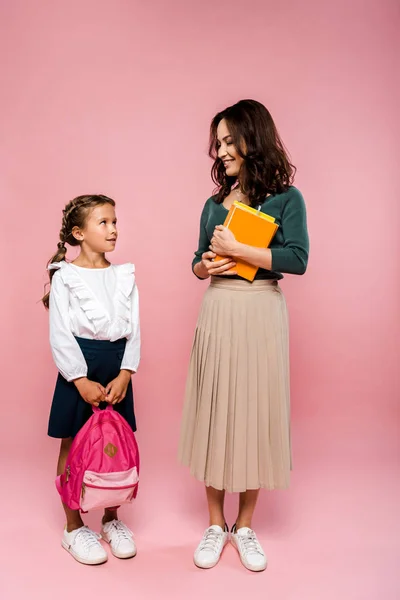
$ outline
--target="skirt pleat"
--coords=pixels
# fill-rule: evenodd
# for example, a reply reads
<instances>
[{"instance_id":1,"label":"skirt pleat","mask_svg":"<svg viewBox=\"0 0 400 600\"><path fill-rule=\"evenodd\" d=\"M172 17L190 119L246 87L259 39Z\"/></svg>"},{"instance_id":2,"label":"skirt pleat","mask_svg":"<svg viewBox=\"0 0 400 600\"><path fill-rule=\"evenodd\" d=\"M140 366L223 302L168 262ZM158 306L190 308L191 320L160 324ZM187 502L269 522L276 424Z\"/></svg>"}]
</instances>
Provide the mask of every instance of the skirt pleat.
<instances>
[{"instance_id":1,"label":"skirt pleat","mask_svg":"<svg viewBox=\"0 0 400 600\"><path fill-rule=\"evenodd\" d=\"M180 437L179 460L190 469L192 475L209 486L230 492L240 492L250 489L266 488L271 489L288 487L291 467L288 326L286 303L281 289L276 281L258 280L252 283L213 277L204 297L195 332L190 359Z\"/></svg>"}]
</instances>

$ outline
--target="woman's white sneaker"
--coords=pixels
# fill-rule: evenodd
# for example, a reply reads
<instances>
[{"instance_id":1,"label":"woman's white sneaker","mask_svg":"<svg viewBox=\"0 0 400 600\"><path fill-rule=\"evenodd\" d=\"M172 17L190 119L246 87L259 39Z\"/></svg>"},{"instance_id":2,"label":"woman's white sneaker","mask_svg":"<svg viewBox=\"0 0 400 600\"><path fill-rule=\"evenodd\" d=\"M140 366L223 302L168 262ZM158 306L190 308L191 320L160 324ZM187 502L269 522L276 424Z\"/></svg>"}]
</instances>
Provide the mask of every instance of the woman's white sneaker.
<instances>
[{"instance_id":1,"label":"woman's white sneaker","mask_svg":"<svg viewBox=\"0 0 400 600\"><path fill-rule=\"evenodd\" d=\"M214 567L218 562L221 556L223 549L228 541L229 532L227 526L223 529L217 525L212 525L205 531L201 541L194 554L194 562L197 567L205 569Z\"/></svg>"},{"instance_id":2,"label":"woman's white sneaker","mask_svg":"<svg viewBox=\"0 0 400 600\"><path fill-rule=\"evenodd\" d=\"M236 530L236 526L234 524L231 534L231 543L237 548L242 564L248 569L252 571L263 571L267 566L267 559L254 531L252 529L245 527Z\"/></svg>"},{"instance_id":3,"label":"woman's white sneaker","mask_svg":"<svg viewBox=\"0 0 400 600\"><path fill-rule=\"evenodd\" d=\"M136 555L137 551L132 532L121 520L112 520L102 526L101 536L106 542L110 544L111 551L114 556L121 559L126 559L134 557Z\"/></svg>"},{"instance_id":4,"label":"woman's white sneaker","mask_svg":"<svg viewBox=\"0 0 400 600\"><path fill-rule=\"evenodd\" d=\"M90 565L96 565L101 564L107 561L108 557L107 553L100 543L101 536L85 526L79 528L68 533L65 528L62 540L62 545L79 563Z\"/></svg>"}]
</instances>

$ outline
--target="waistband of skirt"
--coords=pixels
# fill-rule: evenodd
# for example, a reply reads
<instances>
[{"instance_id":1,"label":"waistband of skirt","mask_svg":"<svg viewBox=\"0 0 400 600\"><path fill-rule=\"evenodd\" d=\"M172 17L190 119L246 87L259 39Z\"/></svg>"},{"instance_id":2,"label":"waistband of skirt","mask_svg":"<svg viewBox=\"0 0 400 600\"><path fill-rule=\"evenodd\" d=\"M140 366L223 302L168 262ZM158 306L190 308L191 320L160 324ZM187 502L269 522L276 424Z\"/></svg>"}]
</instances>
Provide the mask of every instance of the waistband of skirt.
<instances>
[{"instance_id":1,"label":"waistband of skirt","mask_svg":"<svg viewBox=\"0 0 400 600\"><path fill-rule=\"evenodd\" d=\"M245 291L248 290L259 291L263 289L274 288L278 288L278 281L274 279L257 279L252 282L246 280L236 279L232 279L227 276L223 277L219 277L211 276L210 287L231 290Z\"/></svg>"},{"instance_id":2,"label":"waistband of skirt","mask_svg":"<svg viewBox=\"0 0 400 600\"><path fill-rule=\"evenodd\" d=\"M101 340L84 338L75 336L75 338L82 351L88 350L95 351L113 351L120 349L124 349L126 344L127 340L126 338L122 338L115 341Z\"/></svg>"}]
</instances>

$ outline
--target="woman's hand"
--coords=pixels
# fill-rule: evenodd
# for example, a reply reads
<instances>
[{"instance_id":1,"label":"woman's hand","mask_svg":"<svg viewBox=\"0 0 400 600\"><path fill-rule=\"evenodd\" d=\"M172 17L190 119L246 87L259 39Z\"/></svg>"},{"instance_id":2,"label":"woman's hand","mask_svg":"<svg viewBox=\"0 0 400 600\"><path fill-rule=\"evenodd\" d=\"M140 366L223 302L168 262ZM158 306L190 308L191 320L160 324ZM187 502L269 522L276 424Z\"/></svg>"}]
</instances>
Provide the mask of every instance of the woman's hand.
<instances>
[{"instance_id":1,"label":"woman's hand","mask_svg":"<svg viewBox=\"0 0 400 600\"><path fill-rule=\"evenodd\" d=\"M222 225L215 226L215 228L213 236L211 240L210 250L221 256L227 257L231 257L234 253L237 245L236 239L233 233L226 227Z\"/></svg>"},{"instance_id":2,"label":"woman's hand","mask_svg":"<svg viewBox=\"0 0 400 600\"><path fill-rule=\"evenodd\" d=\"M216 253L209 251L204 253L203 252L201 264L209 276L216 275L235 275L236 273L233 269L237 264L230 258L224 258L218 261L212 260L216 257Z\"/></svg>"},{"instance_id":3,"label":"woman's hand","mask_svg":"<svg viewBox=\"0 0 400 600\"><path fill-rule=\"evenodd\" d=\"M125 398L127 391L128 386L131 379L131 372L127 370L121 370L118 376L112 381L108 384L105 391L106 393L106 400L108 403L113 405L121 402Z\"/></svg>"},{"instance_id":4,"label":"woman's hand","mask_svg":"<svg viewBox=\"0 0 400 600\"><path fill-rule=\"evenodd\" d=\"M97 407L99 406L99 403L106 400L106 391L104 387L100 384L96 382L92 381L85 377L77 379L74 383L79 393L85 402Z\"/></svg>"}]
</instances>

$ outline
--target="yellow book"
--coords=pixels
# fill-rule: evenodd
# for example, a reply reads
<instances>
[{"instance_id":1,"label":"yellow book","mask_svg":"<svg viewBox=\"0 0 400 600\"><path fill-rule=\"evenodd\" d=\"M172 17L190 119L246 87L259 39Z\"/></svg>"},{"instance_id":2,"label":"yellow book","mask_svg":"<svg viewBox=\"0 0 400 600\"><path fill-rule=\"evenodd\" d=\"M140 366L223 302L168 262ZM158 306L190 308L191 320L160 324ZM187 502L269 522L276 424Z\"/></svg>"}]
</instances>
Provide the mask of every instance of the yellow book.
<instances>
[{"instance_id":1,"label":"yellow book","mask_svg":"<svg viewBox=\"0 0 400 600\"><path fill-rule=\"evenodd\" d=\"M255 247L263 248L267 248L270 244L278 228L274 218L240 202L234 201L225 220L224 225L231 230L237 240L241 243ZM238 275L252 282L259 268L241 260L237 260L235 270ZM214 260L220 260L224 257L216 256Z\"/></svg>"}]
</instances>

